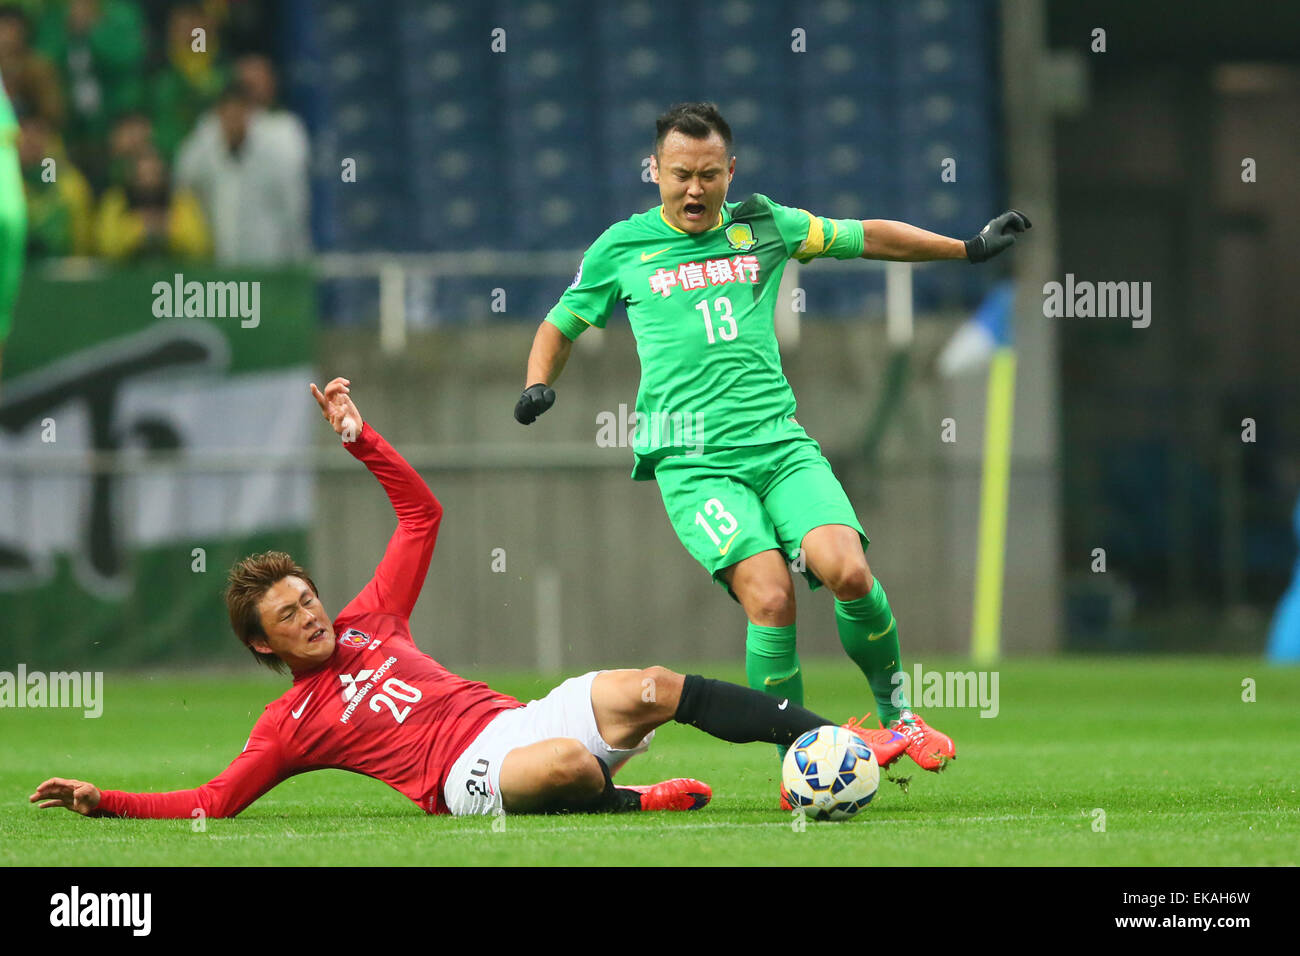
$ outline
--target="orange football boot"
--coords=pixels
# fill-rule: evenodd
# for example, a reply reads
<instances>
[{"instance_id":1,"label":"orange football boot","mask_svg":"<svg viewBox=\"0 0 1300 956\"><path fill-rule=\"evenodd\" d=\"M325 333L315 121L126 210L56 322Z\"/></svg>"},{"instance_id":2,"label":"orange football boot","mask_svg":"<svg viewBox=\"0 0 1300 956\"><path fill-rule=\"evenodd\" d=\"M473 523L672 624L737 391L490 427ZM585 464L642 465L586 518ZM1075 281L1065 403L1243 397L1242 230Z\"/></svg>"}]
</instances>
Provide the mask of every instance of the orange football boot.
<instances>
[{"instance_id":1,"label":"orange football boot","mask_svg":"<svg viewBox=\"0 0 1300 956\"><path fill-rule=\"evenodd\" d=\"M934 772L942 771L950 760L955 759L955 745L950 737L928 726L921 718L910 711L901 711L899 718L890 722L889 729L907 738L908 744L906 754L922 768Z\"/></svg>"},{"instance_id":2,"label":"orange football boot","mask_svg":"<svg viewBox=\"0 0 1300 956\"><path fill-rule=\"evenodd\" d=\"M851 718L841 726L859 736L873 752L881 769L888 767L909 749L911 741L907 737L893 729L875 728L865 726L865 722L870 712L861 719Z\"/></svg>"}]
</instances>

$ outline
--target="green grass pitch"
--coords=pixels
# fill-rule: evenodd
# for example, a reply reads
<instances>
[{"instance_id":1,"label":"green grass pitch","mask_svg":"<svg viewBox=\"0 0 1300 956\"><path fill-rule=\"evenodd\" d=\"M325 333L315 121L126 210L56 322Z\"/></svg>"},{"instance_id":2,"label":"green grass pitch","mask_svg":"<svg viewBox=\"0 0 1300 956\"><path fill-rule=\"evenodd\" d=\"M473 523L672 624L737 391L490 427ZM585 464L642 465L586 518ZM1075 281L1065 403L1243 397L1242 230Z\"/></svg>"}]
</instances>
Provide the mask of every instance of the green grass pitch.
<instances>
[{"instance_id":1,"label":"green grass pitch","mask_svg":"<svg viewBox=\"0 0 1300 956\"><path fill-rule=\"evenodd\" d=\"M12 865L494 865L978 865L1236 865L1300 863L1300 707L1300 668L1277 668L1246 658L1066 659L1001 663L999 715L983 720L975 709L919 708L931 723L955 737L959 758L944 774L925 773L903 758L893 771L911 776L907 792L887 780L860 818L846 823L808 823L802 833L777 806L778 761L771 745L729 745L677 724L662 728L650 752L624 767L618 782L643 783L674 776L697 776L714 786L714 802L700 812L598 816L484 818L431 817L380 782L337 770L301 775L280 785L235 819L207 821L206 832L195 832L190 821L95 820L27 804L36 783L49 776L75 776L115 790L169 790L195 786L217 774L238 753L261 707L284 687L256 674L247 678L106 676L104 716L90 720L71 710L0 710L0 864ZM847 661L805 661L808 704L838 721L868 709L865 681ZM470 674L527 700L557 683L518 674ZM741 670L730 664L690 669L737 681ZM970 670L969 664L926 660L926 669ZM1243 679L1254 679L1256 702L1242 701Z\"/></svg>"}]
</instances>

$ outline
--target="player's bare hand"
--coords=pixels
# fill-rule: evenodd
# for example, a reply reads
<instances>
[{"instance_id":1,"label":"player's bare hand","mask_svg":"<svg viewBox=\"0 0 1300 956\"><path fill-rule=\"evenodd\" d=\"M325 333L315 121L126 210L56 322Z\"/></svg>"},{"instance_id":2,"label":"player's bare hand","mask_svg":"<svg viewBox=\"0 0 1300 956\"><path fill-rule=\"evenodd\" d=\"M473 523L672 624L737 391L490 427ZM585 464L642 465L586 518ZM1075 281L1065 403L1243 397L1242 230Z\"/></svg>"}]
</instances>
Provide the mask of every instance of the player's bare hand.
<instances>
[{"instance_id":1,"label":"player's bare hand","mask_svg":"<svg viewBox=\"0 0 1300 956\"><path fill-rule=\"evenodd\" d=\"M327 384L323 393L313 382L310 387L312 394L318 403L326 420L345 443L356 440L362 428L363 419L350 396L350 381L341 377L337 377Z\"/></svg>"},{"instance_id":2,"label":"player's bare hand","mask_svg":"<svg viewBox=\"0 0 1300 956\"><path fill-rule=\"evenodd\" d=\"M29 802L45 801L40 804L41 809L61 807L89 816L99 805L101 798L101 791L89 782L62 778L50 778L40 784L29 798Z\"/></svg>"}]
</instances>

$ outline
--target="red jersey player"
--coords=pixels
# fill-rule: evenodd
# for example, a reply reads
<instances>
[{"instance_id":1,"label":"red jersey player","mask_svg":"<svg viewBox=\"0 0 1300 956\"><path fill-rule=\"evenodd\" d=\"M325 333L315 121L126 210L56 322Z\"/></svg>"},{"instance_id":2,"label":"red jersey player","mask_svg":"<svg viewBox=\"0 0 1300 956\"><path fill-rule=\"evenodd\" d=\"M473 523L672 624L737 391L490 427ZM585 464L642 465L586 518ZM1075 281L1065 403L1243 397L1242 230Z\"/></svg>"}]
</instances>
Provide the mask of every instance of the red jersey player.
<instances>
[{"instance_id":1,"label":"red jersey player","mask_svg":"<svg viewBox=\"0 0 1300 956\"><path fill-rule=\"evenodd\" d=\"M308 573L281 551L247 557L230 571L226 597L232 628L259 661L293 675L292 687L265 708L240 755L219 776L198 788L164 793L132 793L100 789L85 781L51 777L29 799L45 808L62 806L89 816L184 818L199 810L211 817L232 817L287 777L315 769L343 768L384 781L430 813L575 812L700 808L712 797L707 784L682 778L644 787L614 787L611 776L626 760L648 748L656 727L673 719L733 742L763 741L787 745L804 731L829 722L807 710L747 688L656 667L589 673L566 681L542 699L526 704L447 670L414 644L408 622L428 570L442 515L442 506L413 468L359 415L347 379L335 378L322 393L313 383L311 391L346 448L380 481L398 516L398 526L372 579L332 622ZM885 766L907 749L907 740L895 732L857 728Z\"/></svg>"}]
</instances>

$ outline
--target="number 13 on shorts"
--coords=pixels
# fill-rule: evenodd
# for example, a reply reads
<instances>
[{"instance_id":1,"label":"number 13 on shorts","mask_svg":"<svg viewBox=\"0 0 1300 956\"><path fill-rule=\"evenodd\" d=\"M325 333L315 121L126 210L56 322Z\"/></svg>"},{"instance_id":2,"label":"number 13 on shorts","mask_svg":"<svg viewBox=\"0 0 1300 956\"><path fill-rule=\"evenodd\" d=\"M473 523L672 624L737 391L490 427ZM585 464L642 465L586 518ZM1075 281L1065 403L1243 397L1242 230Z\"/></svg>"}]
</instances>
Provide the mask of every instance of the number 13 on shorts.
<instances>
[{"instance_id":1,"label":"number 13 on shorts","mask_svg":"<svg viewBox=\"0 0 1300 956\"><path fill-rule=\"evenodd\" d=\"M703 528L719 551L720 555L725 555L736 535L739 527L733 515L726 510L718 498L711 498L705 504L703 511L696 511L695 523ZM717 523L717 530L715 531L709 517Z\"/></svg>"}]
</instances>

